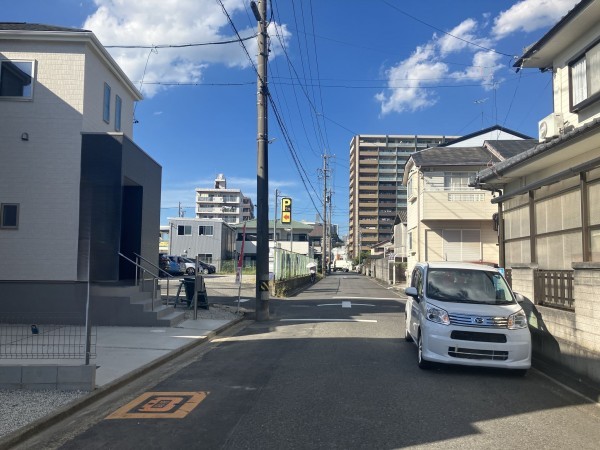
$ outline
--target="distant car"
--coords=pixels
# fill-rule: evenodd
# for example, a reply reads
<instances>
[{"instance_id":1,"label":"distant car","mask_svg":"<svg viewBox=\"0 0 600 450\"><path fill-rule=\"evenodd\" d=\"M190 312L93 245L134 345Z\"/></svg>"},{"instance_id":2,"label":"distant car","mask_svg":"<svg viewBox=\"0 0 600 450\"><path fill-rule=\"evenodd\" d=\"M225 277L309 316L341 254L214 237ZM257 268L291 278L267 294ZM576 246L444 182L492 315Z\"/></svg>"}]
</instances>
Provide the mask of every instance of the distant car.
<instances>
[{"instance_id":1,"label":"distant car","mask_svg":"<svg viewBox=\"0 0 600 450\"><path fill-rule=\"evenodd\" d=\"M498 269L479 265L463 263L416 263L412 274L410 287L406 288L407 301L405 309L405 337L407 341L414 341L417 345L418 366L423 369L429 368L435 363L484 366L511 369L523 376L531 365L531 338L526 314L518 302L519 296L515 295Z\"/></svg>"},{"instance_id":2,"label":"distant car","mask_svg":"<svg viewBox=\"0 0 600 450\"><path fill-rule=\"evenodd\" d=\"M179 264L181 271L188 275L196 275L196 260L185 256L168 256ZM207 274L216 272L217 268L211 264L208 264L203 261L198 261L198 265L200 268L200 273Z\"/></svg>"},{"instance_id":3,"label":"distant car","mask_svg":"<svg viewBox=\"0 0 600 450\"><path fill-rule=\"evenodd\" d=\"M161 254L159 257L159 267L162 271L158 274L161 276L165 276L165 272L171 275L182 275L183 271L179 263L167 255Z\"/></svg>"},{"instance_id":4,"label":"distant car","mask_svg":"<svg viewBox=\"0 0 600 450\"><path fill-rule=\"evenodd\" d=\"M196 262L194 259L185 257L179 257L184 265L183 269L187 275L194 275L195 273ZM216 273L216 266L206 263L202 261L199 261L200 272L204 274L211 274Z\"/></svg>"}]
</instances>

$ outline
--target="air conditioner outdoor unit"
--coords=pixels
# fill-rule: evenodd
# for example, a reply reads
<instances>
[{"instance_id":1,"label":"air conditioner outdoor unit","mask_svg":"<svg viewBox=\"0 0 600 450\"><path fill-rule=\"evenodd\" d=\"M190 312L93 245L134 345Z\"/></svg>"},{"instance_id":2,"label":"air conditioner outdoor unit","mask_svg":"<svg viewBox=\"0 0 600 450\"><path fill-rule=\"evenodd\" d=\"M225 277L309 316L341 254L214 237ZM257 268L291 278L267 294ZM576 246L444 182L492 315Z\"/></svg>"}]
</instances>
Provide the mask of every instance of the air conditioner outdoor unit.
<instances>
[{"instance_id":1,"label":"air conditioner outdoor unit","mask_svg":"<svg viewBox=\"0 0 600 450\"><path fill-rule=\"evenodd\" d=\"M539 141L544 142L559 136L564 125L563 117L562 113L553 113L540 121L538 129L539 131Z\"/></svg>"}]
</instances>

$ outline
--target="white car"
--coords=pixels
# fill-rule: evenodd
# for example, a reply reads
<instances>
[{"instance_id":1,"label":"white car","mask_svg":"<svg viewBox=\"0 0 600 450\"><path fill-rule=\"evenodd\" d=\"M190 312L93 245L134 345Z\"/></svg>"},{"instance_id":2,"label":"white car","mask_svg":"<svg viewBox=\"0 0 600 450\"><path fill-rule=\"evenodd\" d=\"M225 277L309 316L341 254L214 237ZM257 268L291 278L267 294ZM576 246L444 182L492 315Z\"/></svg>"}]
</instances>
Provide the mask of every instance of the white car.
<instances>
[{"instance_id":1,"label":"white car","mask_svg":"<svg viewBox=\"0 0 600 450\"><path fill-rule=\"evenodd\" d=\"M526 315L500 272L488 266L464 263L431 263L417 263L412 273L410 286L405 289L407 300L405 314L406 340L416 342L418 349L418 366L426 370L434 363L484 366L513 369L523 376L531 365L531 338Z\"/></svg>"}]
</instances>

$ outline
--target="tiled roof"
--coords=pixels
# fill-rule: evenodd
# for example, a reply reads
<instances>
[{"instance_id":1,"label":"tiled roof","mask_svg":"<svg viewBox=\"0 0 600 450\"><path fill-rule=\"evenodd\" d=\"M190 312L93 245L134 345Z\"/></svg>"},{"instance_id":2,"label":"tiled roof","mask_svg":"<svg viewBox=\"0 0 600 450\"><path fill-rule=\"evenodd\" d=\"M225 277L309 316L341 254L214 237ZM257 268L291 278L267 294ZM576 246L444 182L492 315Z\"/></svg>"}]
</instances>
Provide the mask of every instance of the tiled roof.
<instances>
[{"instance_id":1,"label":"tiled roof","mask_svg":"<svg viewBox=\"0 0 600 450\"><path fill-rule=\"evenodd\" d=\"M485 141L484 145L496 152L505 159L507 159L530 149L536 146L540 142L536 139L525 139L521 140L507 140L489 141Z\"/></svg>"},{"instance_id":2,"label":"tiled roof","mask_svg":"<svg viewBox=\"0 0 600 450\"><path fill-rule=\"evenodd\" d=\"M495 163L500 160L482 147L433 147L415 153L411 156L416 166L422 167L425 166L465 166L472 165L481 166L490 163Z\"/></svg>"},{"instance_id":3,"label":"tiled roof","mask_svg":"<svg viewBox=\"0 0 600 450\"><path fill-rule=\"evenodd\" d=\"M89 30L74 28L63 27L50 25L29 23L23 22L0 22L0 31L46 31L69 32L89 32Z\"/></svg>"},{"instance_id":4,"label":"tiled roof","mask_svg":"<svg viewBox=\"0 0 600 450\"><path fill-rule=\"evenodd\" d=\"M597 118L586 124L547 142L541 143L517 155L499 163L490 169L486 169L478 173L476 182L481 183L497 177L508 170L532 159L543 156L544 153L557 150L564 145L568 145L571 141L584 136L589 133L597 131L600 127L600 118Z\"/></svg>"}]
</instances>

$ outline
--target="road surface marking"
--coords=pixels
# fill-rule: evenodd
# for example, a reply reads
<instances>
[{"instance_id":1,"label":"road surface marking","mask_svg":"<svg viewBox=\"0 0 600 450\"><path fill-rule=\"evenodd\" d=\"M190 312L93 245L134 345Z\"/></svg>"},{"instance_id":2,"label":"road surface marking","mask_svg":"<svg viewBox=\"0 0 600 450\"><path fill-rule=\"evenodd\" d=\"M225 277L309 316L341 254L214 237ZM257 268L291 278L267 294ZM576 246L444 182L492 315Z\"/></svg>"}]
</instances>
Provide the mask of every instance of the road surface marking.
<instances>
[{"instance_id":1,"label":"road surface marking","mask_svg":"<svg viewBox=\"0 0 600 450\"><path fill-rule=\"evenodd\" d=\"M331 298L333 299L350 300L397 300L396 298L392 297L379 297L381 298L373 297L357 297L339 296L335 296Z\"/></svg>"},{"instance_id":2,"label":"road surface marking","mask_svg":"<svg viewBox=\"0 0 600 450\"><path fill-rule=\"evenodd\" d=\"M285 322L304 322L308 321L325 322L354 322L373 323L377 323L377 320L361 319L333 319L313 318L307 318L303 319L280 319L280 321Z\"/></svg>"},{"instance_id":3,"label":"road surface marking","mask_svg":"<svg viewBox=\"0 0 600 450\"><path fill-rule=\"evenodd\" d=\"M357 303L352 304L350 301L344 301L341 303L319 304L317 305L318 307L325 306L340 306L343 308L350 308L353 306L363 306L376 307L373 304Z\"/></svg>"},{"instance_id":4,"label":"road surface marking","mask_svg":"<svg viewBox=\"0 0 600 450\"><path fill-rule=\"evenodd\" d=\"M109 415L105 419L154 419L158 418L181 419L185 417L206 398L209 392L147 392Z\"/></svg>"}]
</instances>

